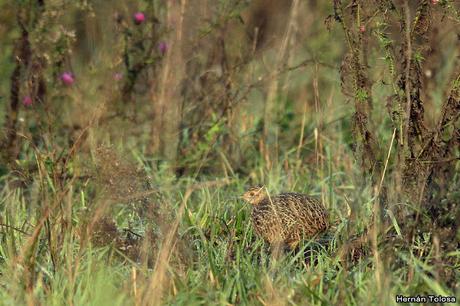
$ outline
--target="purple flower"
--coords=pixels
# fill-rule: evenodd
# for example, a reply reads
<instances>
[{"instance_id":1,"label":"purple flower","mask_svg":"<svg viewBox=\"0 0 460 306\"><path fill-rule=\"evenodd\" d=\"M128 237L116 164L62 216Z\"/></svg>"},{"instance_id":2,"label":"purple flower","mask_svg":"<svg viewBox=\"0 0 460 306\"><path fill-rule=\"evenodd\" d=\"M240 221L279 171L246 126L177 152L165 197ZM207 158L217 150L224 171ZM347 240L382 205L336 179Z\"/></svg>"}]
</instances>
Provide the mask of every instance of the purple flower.
<instances>
[{"instance_id":1,"label":"purple flower","mask_svg":"<svg viewBox=\"0 0 460 306\"><path fill-rule=\"evenodd\" d=\"M123 74L119 72L115 73L114 73L113 77L115 81L119 81L122 80L123 76Z\"/></svg>"},{"instance_id":2,"label":"purple flower","mask_svg":"<svg viewBox=\"0 0 460 306\"><path fill-rule=\"evenodd\" d=\"M31 97L29 96L25 96L22 101L23 105L27 107L32 105L33 103L33 101Z\"/></svg>"},{"instance_id":3,"label":"purple flower","mask_svg":"<svg viewBox=\"0 0 460 306\"><path fill-rule=\"evenodd\" d=\"M133 16L133 17L135 24L139 25L145 21L146 19L145 14L142 12L136 12Z\"/></svg>"},{"instance_id":4,"label":"purple flower","mask_svg":"<svg viewBox=\"0 0 460 306\"><path fill-rule=\"evenodd\" d=\"M165 43L167 42L161 42L158 44L158 48L160 52L160 53L164 55L166 52L168 48L167 44Z\"/></svg>"},{"instance_id":5,"label":"purple flower","mask_svg":"<svg viewBox=\"0 0 460 306\"><path fill-rule=\"evenodd\" d=\"M70 72L65 72L61 74L60 78L63 83L68 86L72 85L73 84L75 80L73 74Z\"/></svg>"}]
</instances>

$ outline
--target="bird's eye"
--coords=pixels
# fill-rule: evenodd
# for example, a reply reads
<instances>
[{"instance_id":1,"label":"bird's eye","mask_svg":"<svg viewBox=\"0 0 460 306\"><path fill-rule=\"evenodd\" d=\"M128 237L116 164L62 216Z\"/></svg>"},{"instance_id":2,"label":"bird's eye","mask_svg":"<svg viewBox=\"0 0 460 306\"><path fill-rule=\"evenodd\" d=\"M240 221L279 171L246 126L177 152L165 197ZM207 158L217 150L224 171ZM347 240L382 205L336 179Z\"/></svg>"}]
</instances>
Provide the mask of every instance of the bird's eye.
<instances>
[{"instance_id":1,"label":"bird's eye","mask_svg":"<svg viewBox=\"0 0 460 306\"><path fill-rule=\"evenodd\" d=\"M255 193L254 192L250 192L249 194L251 197L254 196Z\"/></svg>"}]
</instances>

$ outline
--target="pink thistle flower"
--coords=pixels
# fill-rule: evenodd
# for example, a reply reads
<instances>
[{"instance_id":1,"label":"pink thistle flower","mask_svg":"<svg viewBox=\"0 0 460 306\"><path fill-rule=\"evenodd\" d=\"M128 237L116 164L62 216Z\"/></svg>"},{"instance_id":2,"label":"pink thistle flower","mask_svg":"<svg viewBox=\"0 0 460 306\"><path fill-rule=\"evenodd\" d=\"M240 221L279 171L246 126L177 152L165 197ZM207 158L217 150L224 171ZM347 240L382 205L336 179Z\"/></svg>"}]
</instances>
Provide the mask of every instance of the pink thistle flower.
<instances>
[{"instance_id":1,"label":"pink thistle flower","mask_svg":"<svg viewBox=\"0 0 460 306\"><path fill-rule=\"evenodd\" d=\"M133 16L133 17L135 24L139 25L143 23L146 19L145 14L142 12L136 12Z\"/></svg>"},{"instance_id":2,"label":"pink thistle flower","mask_svg":"<svg viewBox=\"0 0 460 306\"><path fill-rule=\"evenodd\" d=\"M22 101L23 105L27 107L32 105L33 103L33 101L31 97L29 96L25 96Z\"/></svg>"},{"instance_id":3,"label":"pink thistle flower","mask_svg":"<svg viewBox=\"0 0 460 306\"><path fill-rule=\"evenodd\" d=\"M75 80L73 74L70 72L65 72L61 74L60 78L63 83L68 86L72 85L73 84Z\"/></svg>"},{"instance_id":4,"label":"pink thistle flower","mask_svg":"<svg viewBox=\"0 0 460 306\"><path fill-rule=\"evenodd\" d=\"M165 43L167 42L161 42L158 44L158 48L161 54L164 55L166 52L168 48L167 44Z\"/></svg>"},{"instance_id":5,"label":"pink thistle flower","mask_svg":"<svg viewBox=\"0 0 460 306\"><path fill-rule=\"evenodd\" d=\"M365 25L361 25L359 29L361 33L363 33L367 30L366 29Z\"/></svg>"},{"instance_id":6,"label":"pink thistle flower","mask_svg":"<svg viewBox=\"0 0 460 306\"><path fill-rule=\"evenodd\" d=\"M118 72L114 74L113 77L115 81L119 81L122 80L123 76L123 74L119 72Z\"/></svg>"},{"instance_id":7,"label":"pink thistle flower","mask_svg":"<svg viewBox=\"0 0 460 306\"><path fill-rule=\"evenodd\" d=\"M439 0L431 0L431 2L434 6L435 5L439 3Z\"/></svg>"}]
</instances>

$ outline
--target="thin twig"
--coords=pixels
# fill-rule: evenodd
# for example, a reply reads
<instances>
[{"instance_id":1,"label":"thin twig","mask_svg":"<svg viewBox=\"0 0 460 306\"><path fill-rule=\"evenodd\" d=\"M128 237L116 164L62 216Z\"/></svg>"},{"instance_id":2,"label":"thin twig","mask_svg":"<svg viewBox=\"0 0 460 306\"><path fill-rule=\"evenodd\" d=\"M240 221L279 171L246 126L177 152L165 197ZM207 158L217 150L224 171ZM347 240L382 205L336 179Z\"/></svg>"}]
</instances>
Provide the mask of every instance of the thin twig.
<instances>
[{"instance_id":1,"label":"thin twig","mask_svg":"<svg viewBox=\"0 0 460 306\"><path fill-rule=\"evenodd\" d=\"M392 148L396 133L396 127L393 132L392 137L388 150L388 152L384 167L383 171L379 185L377 193L377 197L379 196L384 179L386 171L391 153Z\"/></svg>"},{"instance_id":2,"label":"thin twig","mask_svg":"<svg viewBox=\"0 0 460 306\"><path fill-rule=\"evenodd\" d=\"M9 225L0 223L0 227L3 227L12 229L21 233L25 235L30 236L31 234L20 229L16 227Z\"/></svg>"},{"instance_id":3,"label":"thin twig","mask_svg":"<svg viewBox=\"0 0 460 306\"><path fill-rule=\"evenodd\" d=\"M410 19L411 21L410 11L409 7L408 0L405 0L404 4L405 18L405 27L406 49L406 53L405 82L406 107L406 120L404 130L404 136L403 143L405 148L407 148L408 142L408 134L410 122L411 109L410 82L410 69L412 53L411 36Z\"/></svg>"}]
</instances>

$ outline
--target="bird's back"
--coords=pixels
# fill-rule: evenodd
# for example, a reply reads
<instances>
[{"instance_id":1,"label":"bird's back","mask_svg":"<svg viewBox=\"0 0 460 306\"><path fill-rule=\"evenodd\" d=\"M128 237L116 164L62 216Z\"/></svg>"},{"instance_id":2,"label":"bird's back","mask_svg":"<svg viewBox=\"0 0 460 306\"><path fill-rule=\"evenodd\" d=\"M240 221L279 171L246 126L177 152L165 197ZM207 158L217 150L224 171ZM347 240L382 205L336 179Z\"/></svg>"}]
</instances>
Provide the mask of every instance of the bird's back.
<instances>
[{"instance_id":1,"label":"bird's back","mask_svg":"<svg viewBox=\"0 0 460 306\"><path fill-rule=\"evenodd\" d=\"M323 205L316 199L304 194L287 192L271 197L267 197L254 207L252 213L252 220L257 233L270 243L277 242L284 242L290 245L295 245L303 238L307 239L327 229L329 225L327 211Z\"/></svg>"}]
</instances>

